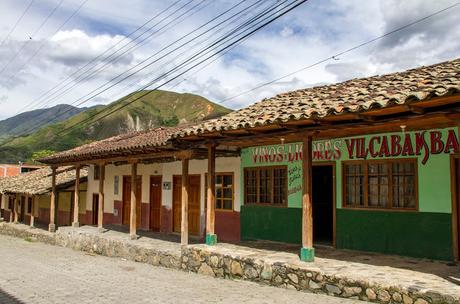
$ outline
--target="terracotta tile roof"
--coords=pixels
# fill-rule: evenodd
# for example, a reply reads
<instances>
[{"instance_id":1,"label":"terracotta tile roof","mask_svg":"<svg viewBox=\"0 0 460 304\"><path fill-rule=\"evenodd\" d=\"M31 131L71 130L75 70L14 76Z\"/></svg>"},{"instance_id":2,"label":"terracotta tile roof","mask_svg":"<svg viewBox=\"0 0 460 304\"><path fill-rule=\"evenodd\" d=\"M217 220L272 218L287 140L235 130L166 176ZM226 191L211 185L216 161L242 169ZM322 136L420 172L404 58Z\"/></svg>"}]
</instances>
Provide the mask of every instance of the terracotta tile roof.
<instances>
[{"instance_id":1,"label":"terracotta tile roof","mask_svg":"<svg viewBox=\"0 0 460 304\"><path fill-rule=\"evenodd\" d=\"M41 195L50 192L52 187L52 176L51 178L52 170L48 167L40 169L27 173L21 174L17 176L1 178L0 181L0 194L18 194ZM57 170L56 179L56 186L61 187L74 184L76 171L71 167L67 166L65 167L61 167ZM86 168L82 168L80 171L80 182L86 181L88 173Z\"/></svg>"},{"instance_id":2,"label":"terracotta tile roof","mask_svg":"<svg viewBox=\"0 0 460 304\"><path fill-rule=\"evenodd\" d=\"M416 102L439 96L444 96L460 92L460 59L450 61L391 74L351 80L341 83L298 90L277 95L273 98L265 99L246 108L228 114L216 119L210 120L183 130L176 134L175 137L184 137L203 133L261 126L279 122L317 118L353 112L359 113L374 109L382 108L397 104L403 104Z\"/></svg>"},{"instance_id":3,"label":"terracotta tile roof","mask_svg":"<svg viewBox=\"0 0 460 304\"><path fill-rule=\"evenodd\" d=\"M40 162L47 163L56 163L66 161L85 160L110 156L119 153L130 153L141 150L144 152L155 151L157 147L165 146L173 133L176 133L185 127L162 127L144 131L140 131L132 132L112 137L77 147L73 149L57 153L39 160Z\"/></svg>"}]
</instances>

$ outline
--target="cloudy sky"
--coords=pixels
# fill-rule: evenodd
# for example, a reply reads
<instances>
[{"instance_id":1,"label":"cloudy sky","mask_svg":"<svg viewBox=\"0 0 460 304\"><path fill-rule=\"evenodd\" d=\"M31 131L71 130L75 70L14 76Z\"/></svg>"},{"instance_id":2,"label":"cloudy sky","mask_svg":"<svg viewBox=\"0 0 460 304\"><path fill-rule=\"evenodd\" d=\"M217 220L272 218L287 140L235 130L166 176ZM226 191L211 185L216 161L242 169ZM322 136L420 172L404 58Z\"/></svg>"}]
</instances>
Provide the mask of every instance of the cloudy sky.
<instances>
[{"instance_id":1,"label":"cloudy sky","mask_svg":"<svg viewBox=\"0 0 460 304\"><path fill-rule=\"evenodd\" d=\"M0 5L1 16L0 25L0 120L22 111L64 103L85 106L109 102L153 82L151 88L177 75L173 73L157 82L153 81L258 12L282 1L272 0L257 4L256 0L244 1L220 18L192 33L188 34L240 2L240 0L155 0L35 0L12 32L13 27L32 0L1 0ZM192 92L206 97L213 101L235 109L280 92L354 78L386 73L453 59L460 56L460 5L402 31L347 54L331 60L244 95L229 99L261 84L304 67L454 4L456 0L373 0L369 1L351 0L310 0L242 42L221 56L217 56L167 84L162 88L182 92ZM251 5L255 5L219 26L220 22ZM147 65L151 65L117 84L125 76ZM144 27L131 36L128 35L145 23ZM208 54L215 54L217 49L211 49Z\"/></svg>"}]
</instances>

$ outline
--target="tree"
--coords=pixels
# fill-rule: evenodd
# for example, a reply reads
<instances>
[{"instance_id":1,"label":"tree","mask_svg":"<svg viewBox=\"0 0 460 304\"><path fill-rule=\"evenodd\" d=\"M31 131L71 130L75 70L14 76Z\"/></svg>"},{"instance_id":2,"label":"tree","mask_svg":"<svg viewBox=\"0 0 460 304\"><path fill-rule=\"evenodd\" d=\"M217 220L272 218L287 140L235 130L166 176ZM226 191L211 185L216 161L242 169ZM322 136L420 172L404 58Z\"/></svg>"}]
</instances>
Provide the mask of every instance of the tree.
<instances>
[{"instance_id":1,"label":"tree","mask_svg":"<svg viewBox=\"0 0 460 304\"><path fill-rule=\"evenodd\" d=\"M32 153L32 157L31 158L33 162L37 162L37 160L51 155L55 153L56 153L56 151L50 150L44 149L46 150L42 150L38 151Z\"/></svg>"}]
</instances>

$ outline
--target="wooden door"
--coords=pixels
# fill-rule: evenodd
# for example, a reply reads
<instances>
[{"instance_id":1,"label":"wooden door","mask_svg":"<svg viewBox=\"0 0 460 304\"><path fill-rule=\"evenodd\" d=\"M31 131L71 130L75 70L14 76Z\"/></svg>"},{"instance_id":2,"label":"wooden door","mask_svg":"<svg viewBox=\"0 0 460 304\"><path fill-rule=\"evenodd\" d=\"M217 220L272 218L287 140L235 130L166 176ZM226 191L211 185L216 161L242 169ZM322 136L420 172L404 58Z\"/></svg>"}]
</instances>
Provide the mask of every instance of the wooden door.
<instances>
[{"instance_id":1,"label":"wooden door","mask_svg":"<svg viewBox=\"0 0 460 304\"><path fill-rule=\"evenodd\" d=\"M92 223L93 225L97 225L98 221L98 217L99 201L99 195L97 194L93 194L92 201Z\"/></svg>"},{"instance_id":2,"label":"wooden door","mask_svg":"<svg viewBox=\"0 0 460 304\"><path fill-rule=\"evenodd\" d=\"M123 201L123 208L122 223L129 226L130 220L131 196L131 176L123 176L123 191L122 195ZM137 185L136 194L137 198L136 205L136 226L139 227L141 222L141 205L142 183L142 177L137 175Z\"/></svg>"},{"instance_id":3,"label":"wooden door","mask_svg":"<svg viewBox=\"0 0 460 304\"><path fill-rule=\"evenodd\" d=\"M19 208L18 208L20 213L19 216L19 222L24 222L25 208L25 197L23 196L21 196L19 202Z\"/></svg>"},{"instance_id":4,"label":"wooden door","mask_svg":"<svg viewBox=\"0 0 460 304\"><path fill-rule=\"evenodd\" d=\"M189 233L193 235L200 235L200 175L189 175L189 212L188 217ZM182 191L181 176L174 176L173 179L173 232L181 232L181 199Z\"/></svg>"},{"instance_id":5,"label":"wooden door","mask_svg":"<svg viewBox=\"0 0 460 304\"><path fill-rule=\"evenodd\" d=\"M150 229L153 231L160 231L160 221L161 217L160 213L161 211L162 189L162 176L151 176L150 181Z\"/></svg>"}]
</instances>

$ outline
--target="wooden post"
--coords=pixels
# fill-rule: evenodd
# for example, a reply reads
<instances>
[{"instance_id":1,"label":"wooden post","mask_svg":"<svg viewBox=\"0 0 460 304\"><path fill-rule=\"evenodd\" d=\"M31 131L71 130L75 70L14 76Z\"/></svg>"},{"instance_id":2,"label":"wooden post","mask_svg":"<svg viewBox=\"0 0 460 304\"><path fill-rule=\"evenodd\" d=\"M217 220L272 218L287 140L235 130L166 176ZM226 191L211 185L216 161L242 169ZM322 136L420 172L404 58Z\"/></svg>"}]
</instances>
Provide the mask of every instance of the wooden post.
<instances>
[{"instance_id":1,"label":"wooden post","mask_svg":"<svg viewBox=\"0 0 460 304\"><path fill-rule=\"evenodd\" d=\"M19 196L19 195L17 192L15 196L14 207L14 223L18 224L18 216L19 218L18 212Z\"/></svg>"},{"instance_id":2,"label":"wooden post","mask_svg":"<svg viewBox=\"0 0 460 304\"><path fill-rule=\"evenodd\" d=\"M50 216L49 231L51 232L55 232L56 230L55 218L56 212L56 167L52 167L51 183L52 183L51 193L50 204Z\"/></svg>"},{"instance_id":3,"label":"wooden post","mask_svg":"<svg viewBox=\"0 0 460 304\"><path fill-rule=\"evenodd\" d=\"M188 199L189 177L189 158L182 158L182 184L181 207L181 245L184 246L188 244Z\"/></svg>"},{"instance_id":4,"label":"wooden post","mask_svg":"<svg viewBox=\"0 0 460 304\"><path fill-rule=\"evenodd\" d=\"M215 245L217 242L217 237L215 233L215 150L216 148L214 144L210 144L208 147L208 157L207 192L207 202L206 225L206 245Z\"/></svg>"},{"instance_id":5,"label":"wooden post","mask_svg":"<svg viewBox=\"0 0 460 304\"><path fill-rule=\"evenodd\" d=\"M137 239L137 199L138 201L137 194L137 162L133 162L131 165L131 191L130 212L130 237L132 240Z\"/></svg>"},{"instance_id":6,"label":"wooden post","mask_svg":"<svg viewBox=\"0 0 460 304\"><path fill-rule=\"evenodd\" d=\"M80 196L80 166L76 166L75 169L75 175L74 204L74 208L73 221L72 226L76 228L80 226L79 220L79 216Z\"/></svg>"},{"instance_id":7,"label":"wooden post","mask_svg":"<svg viewBox=\"0 0 460 304\"><path fill-rule=\"evenodd\" d=\"M98 207L98 227L100 232L104 232L103 224L104 204L104 189L105 169L105 164L100 164L99 188L99 193L98 191L99 198Z\"/></svg>"},{"instance_id":8,"label":"wooden post","mask_svg":"<svg viewBox=\"0 0 460 304\"><path fill-rule=\"evenodd\" d=\"M13 203L13 207L12 211L10 208L10 212L9 221L11 224L14 220L14 200ZM9 201L11 197L11 195L8 195L8 204L9 206Z\"/></svg>"},{"instance_id":9,"label":"wooden post","mask_svg":"<svg viewBox=\"0 0 460 304\"><path fill-rule=\"evenodd\" d=\"M35 203L36 197L34 196L32 196L32 200L30 216L30 227L34 228L35 211ZM28 202L27 203L28 205Z\"/></svg>"},{"instance_id":10,"label":"wooden post","mask_svg":"<svg viewBox=\"0 0 460 304\"><path fill-rule=\"evenodd\" d=\"M302 171L303 175L302 184L302 245L300 257L302 261L313 262L315 254L313 246L313 226L312 203L312 138L310 134L303 140L302 155Z\"/></svg>"}]
</instances>

